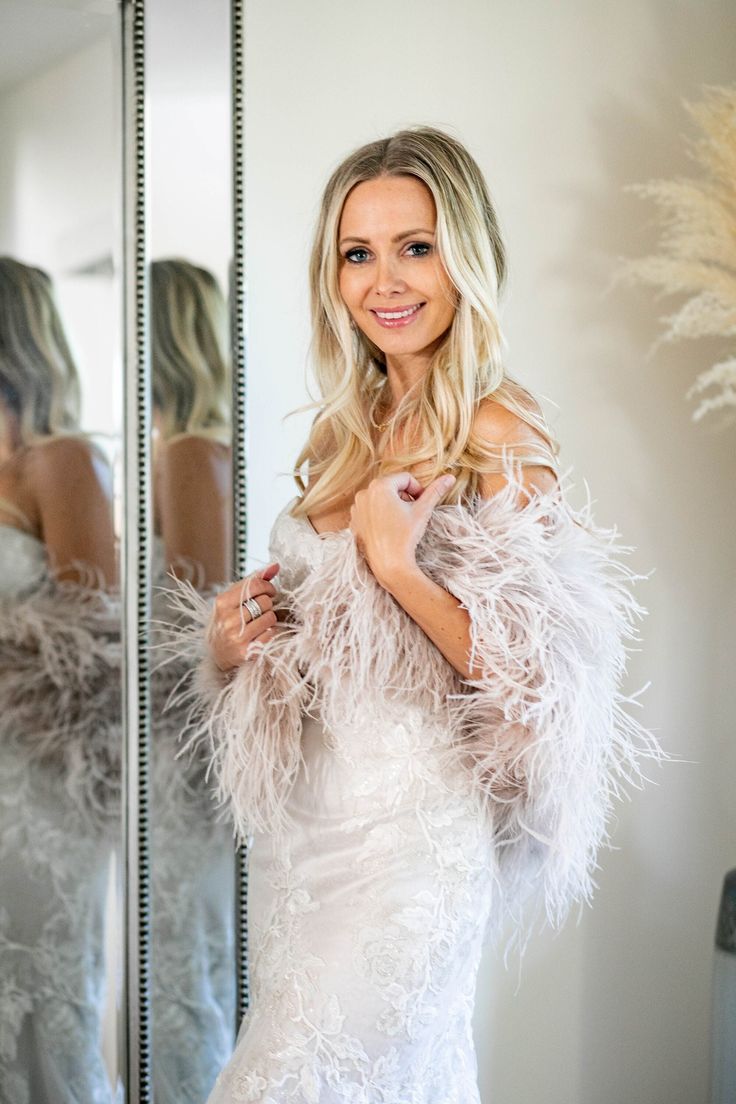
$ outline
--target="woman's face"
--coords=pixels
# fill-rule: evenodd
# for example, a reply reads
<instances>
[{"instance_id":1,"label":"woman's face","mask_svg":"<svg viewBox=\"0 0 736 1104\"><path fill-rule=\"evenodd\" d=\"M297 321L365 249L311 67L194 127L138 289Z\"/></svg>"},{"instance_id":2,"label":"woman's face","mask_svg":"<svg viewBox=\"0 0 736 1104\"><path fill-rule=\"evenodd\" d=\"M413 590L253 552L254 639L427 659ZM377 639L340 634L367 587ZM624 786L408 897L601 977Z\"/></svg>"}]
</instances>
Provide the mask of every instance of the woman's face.
<instances>
[{"instance_id":1,"label":"woman's face","mask_svg":"<svg viewBox=\"0 0 736 1104\"><path fill-rule=\"evenodd\" d=\"M451 282L435 248L436 211L433 197L424 183L412 176L384 176L355 186L346 199L340 220L338 238L340 256L339 285L342 297L356 325L386 356L387 360L420 354L431 356L451 324L456 310L456 298Z\"/></svg>"}]
</instances>

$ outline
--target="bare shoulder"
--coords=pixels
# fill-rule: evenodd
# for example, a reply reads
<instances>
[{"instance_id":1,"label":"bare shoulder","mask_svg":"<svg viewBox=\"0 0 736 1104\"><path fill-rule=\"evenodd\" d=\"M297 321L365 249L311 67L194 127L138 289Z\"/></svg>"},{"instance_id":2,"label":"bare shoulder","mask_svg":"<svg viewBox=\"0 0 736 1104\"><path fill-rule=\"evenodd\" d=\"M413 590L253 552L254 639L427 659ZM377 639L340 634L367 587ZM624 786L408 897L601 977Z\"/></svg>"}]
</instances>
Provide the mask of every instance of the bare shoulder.
<instances>
[{"instance_id":1,"label":"bare shoulder","mask_svg":"<svg viewBox=\"0 0 736 1104\"><path fill-rule=\"evenodd\" d=\"M228 494L230 489L232 456L230 446L213 438L187 433L162 443L156 458L155 471L157 487L165 500L171 496L178 503L181 495L187 501L202 496Z\"/></svg>"},{"instance_id":2,"label":"bare shoulder","mask_svg":"<svg viewBox=\"0 0 736 1104\"><path fill-rule=\"evenodd\" d=\"M181 467L196 468L203 463L217 463L230 462L231 456L230 446L224 442L200 434L182 434L161 443L159 453L161 460L165 463Z\"/></svg>"},{"instance_id":3,"label":"bare shoulder","mask_svg":"<svg viewBox=\"0 0 736 1104\"><path fill-rule=\"evenodd\" d=\"M26 476L31 487L38 493L48 494L52 489L61 486L68 490L70 484L88 484L92 482L108 487L111 476L110 465L104 452L95 442L83 436L75 435L59 435L32 445L28 450L26 461Z\"/></svg>"},{"instance_id":4,"label":"bare shoulder","mask_svg":"<svg viewBox=\"0 0 736 1104\"><path fill-rule=\"evenodd\" d=\"M539 431L514 412L491 398L485 398L477 407L473 423L473 432L484 441L495 444L518 444L535 442L540 443L544 440Z\"/></svg>"},{"instance_id":5,"label":"bare shoulder","mask_svg":"<svg viewBox=\"0 0 736 1104\"><path fill-rule=\"evenodd\" d=\"M542 433L514 412L491 398L486 398L480 403L476 411L473 424L473 434L483 442L496 447L506 445L513 456L515 448L538 449L543 454L549 452L549 447ZM558 486L557 474L551 465L539 463L523 465L523 485L530 494L536 491L544 494ZM480 490L482 497L489 498L503 489L506 482L503 473L486 473L481 477Z\"/></svg>"}]
</instances>

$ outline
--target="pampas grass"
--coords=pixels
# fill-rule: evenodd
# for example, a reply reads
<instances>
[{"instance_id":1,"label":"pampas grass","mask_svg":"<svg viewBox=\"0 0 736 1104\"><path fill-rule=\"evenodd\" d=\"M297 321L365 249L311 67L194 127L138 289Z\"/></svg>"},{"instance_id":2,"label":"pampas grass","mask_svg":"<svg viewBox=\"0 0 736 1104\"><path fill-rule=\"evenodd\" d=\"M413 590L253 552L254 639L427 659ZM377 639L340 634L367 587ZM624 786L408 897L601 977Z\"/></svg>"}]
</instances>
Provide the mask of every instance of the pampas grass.
<instances>
[{"instance_id":1,"label":"pampas grass","mask_svg":"<svg viewBox=\"0 0 736 1104\"><path fill-rule=\"evenodd\" d=\"M710 337L733 339L736 334L736 87L704 86L704 97L698 103L682 102L700 132L694 140L686 140L686 151L700 171L697 178L682 178L627 185L626 190L655 201L663 224L657 254L623 261L621 277L657 287L664 294L685 294L688 298L677 311L661 319L666 329L655 344L655 349L661 342ZM692 419L697 422L710 412L734 408L730 422L736 421L736 355L728 355L713 366L700 372L685 397L700 397Z\"/></svg>"}]
</instances>

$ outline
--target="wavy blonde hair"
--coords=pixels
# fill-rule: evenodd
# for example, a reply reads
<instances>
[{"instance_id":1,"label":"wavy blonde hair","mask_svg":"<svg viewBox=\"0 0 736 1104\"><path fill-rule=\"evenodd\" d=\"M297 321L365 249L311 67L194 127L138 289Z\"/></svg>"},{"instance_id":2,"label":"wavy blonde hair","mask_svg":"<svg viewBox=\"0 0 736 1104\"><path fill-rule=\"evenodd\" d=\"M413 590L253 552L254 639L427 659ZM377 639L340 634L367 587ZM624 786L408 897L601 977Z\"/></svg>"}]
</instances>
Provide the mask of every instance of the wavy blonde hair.
<instances>
[{"instance_id":1,"label":"wavy blonde hair","mask_svg":"<svg viewBox=\"0 0 736 1104\"><path fill-rule=\"evenodd\" d=\"M167 440L179 435L192 434L214 438L225 443L230 443L231 372L228 351L228 315L226 302L214 275L206 269L181 259L162 259L151 262L151 348L153 404L161 412L161 436Z\"/></svg>"},{"instance_id":2,"label":"wavy blonde hair","mask_svg":"<svg viewBox=\"0 0 736 1104\"><path fill-rule=\"evenodd\" d=\"M44 270L3 255L0 259L0 394L6 407L16 417L21 445L27 445L61 434L76 434L79 430L80 391L79 377L56 304L51 279Z\"/></svg>"},{"instance_id":3,"label":"wavy blonde hair","mask_svg":"<svg viewBox=\"0 0 736 1104\"><path fill-rule=\"evenodd\" d=\"M538 432L529 436L529 444L506 447L518 463L547 465L557 472L559 446L549 431L536 398L504 370L502 356L504 341L498 317L498 299L506 278L506 255L496 215L482 172L463 144L441 130L420 125L355 149L333 172L324 191L310 259L311 351L315 374L322 398L290 413L320 408L292 471L302 497L293 509L295 517L348 494L362 484L368 471L374 476L422 468L424 485L445 471L457 476L444 501L463 501L478 491L482 475L503 470L503 449L482 440L474 430L474 417L482 400L491 397ZM458 306L453 320L419 385L403 397L390 422L388 433L376 446L370 427L388 375L382 352L353 325L339 290L339 225L345 201L355 185L384 176L412 176L424 183L434 199L437 220L436 237L439 256L457 293ZM402 446L398 432L410 424L413 428L410 444ZM309 489L304 485L300 471L309 462Z\"/></svg>"}]
</instances>

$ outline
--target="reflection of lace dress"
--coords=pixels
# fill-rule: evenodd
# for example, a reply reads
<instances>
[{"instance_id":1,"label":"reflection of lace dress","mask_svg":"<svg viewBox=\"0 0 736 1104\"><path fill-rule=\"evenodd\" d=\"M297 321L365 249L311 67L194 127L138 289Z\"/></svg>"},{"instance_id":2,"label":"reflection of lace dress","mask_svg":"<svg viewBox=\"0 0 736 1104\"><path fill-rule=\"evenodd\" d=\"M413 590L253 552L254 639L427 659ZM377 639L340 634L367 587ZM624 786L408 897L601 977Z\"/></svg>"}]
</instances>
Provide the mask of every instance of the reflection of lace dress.
<instances>
[{"instance_id":1,"label":"reflection of lace dress","mask_svg":"<svg viewBox=\"0 0 736 1104\"><path fill-rule=\"evenodd\" d=\"M100 1037L105 985L103 947L104 909L113 835L99 830L71 796L55 763L41 761L28 751L23 732L13 733L12 716L4 715L0 747L0 1101L4 1104L109 1104L113 1096L102 1058ZM0 523L0 602L31 593L43 582L46 569L44 544L10 525Z\"/></svg>"},{"instance_id":2,"label":"reflection of lace dress","mask_svg":"<svg viewBox=\"0 0 736 1104\"><path fill-rule=\"evenodd\" d=\"M249 917L252 1002L232 1056L211 1094L209 1104L467 1104L479 1101L471 1019L483 943L512 919L518 932L530 926L524 912L534 894L553 924L561 924L573 901L591 898L595 860L619 776L636 783L638 757L663 755L653 738L624 711L617 688L637 606L625 585L628 569L616 561L615 531L595 530L591 519L545 496L519 513L513 485L485 505L438 507L417 550L419 565L459 598L471 614L474 654L486 674L475 682L463 682L432 643L368 571L349 530L318 535L306 520L282 510L271 533L270 557L282 565L276 583L288 623L227 682L219 675L203 644L209 608L194 592L180 594L198 626L178 644L201 654L193 689L192 741L209 740L221 791L250 847Z\"/></svg>"},{"instance_id":3,"label":"reflection of lace dress","mask_svg":"<svg viewBox=\"0 0 736 1104\"><path fill-rule=\"evenodd\" d=\"M203 1104L218 1073L232 1052L235 1032L234 847L231 826L216 821L210 783L205 780L203 766L185 756L177 757L184 720L176 708L164 710L168 693L183 670L167 668L154 672L152 734L153 764L151 790L153 1070L155 1104ZM162 539L154 538L154 586L170 584L166 576ZM166 606L154 588L154 608L163 618Z\"/></svg>"}]
</instances>

